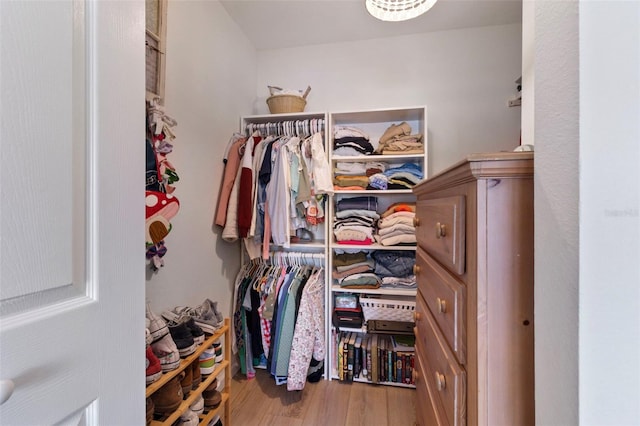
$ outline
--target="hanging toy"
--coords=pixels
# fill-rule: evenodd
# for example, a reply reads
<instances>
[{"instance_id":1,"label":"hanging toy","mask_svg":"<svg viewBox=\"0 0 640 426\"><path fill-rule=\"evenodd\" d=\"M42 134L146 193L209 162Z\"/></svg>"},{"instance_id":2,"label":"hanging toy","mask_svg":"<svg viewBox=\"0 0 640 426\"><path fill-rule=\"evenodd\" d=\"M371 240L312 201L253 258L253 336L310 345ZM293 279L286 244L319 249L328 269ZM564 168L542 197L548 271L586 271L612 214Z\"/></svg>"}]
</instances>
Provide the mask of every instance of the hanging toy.
<instances>
[{"instance_id":1,"label":"hanging toy","mask_svg":"<svg viewBox=\"0 0 640 426\"><path fill-rule=\"evenodd\" d=\"M146 202L146 243L155 245L159 243L167 236L171 229L170 219L174 217L179 212L179 202L177 198L172 195L156 191L146 191L145 204Z\"/></svg>"},{"instance_id":2,"label":"hanging toy","mask_svg":"<svg viewBox=\"0 0 640 426\"><path fill-rule=\"evenodd\" d=\"M146 254L146 258L152 263L150 263L153 270L156 271L164 266L164 261L162 258L166 254L167 250L164 244L164 241L160 241L160 242L154 245L148 246Z\"/></svg>"}]
</instances>

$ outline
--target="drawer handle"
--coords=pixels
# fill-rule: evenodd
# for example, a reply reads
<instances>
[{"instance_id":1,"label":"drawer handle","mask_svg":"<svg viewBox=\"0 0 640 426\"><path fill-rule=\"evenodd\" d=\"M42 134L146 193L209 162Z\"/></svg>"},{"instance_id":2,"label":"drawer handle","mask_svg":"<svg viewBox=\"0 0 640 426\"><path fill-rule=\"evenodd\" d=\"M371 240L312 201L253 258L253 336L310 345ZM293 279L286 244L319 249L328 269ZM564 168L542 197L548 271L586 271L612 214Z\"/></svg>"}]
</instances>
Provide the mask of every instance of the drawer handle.
<instances>
[{"instance_id":1,"label":"drawer handle","mask_svg":"<svg viewBox=\"0 0 640 426\"><path fill-rule=\"evenodd\" d=\"M414 322L417 322L421 320L422 316L420 312L414 311Z\"/></svg>"},{"instance_id":2,"label":"drawer handle","mask_svg":"<svg viewBox=\"0 0 640 426\"><path fill-rule=\"evenodd\" d=\"M419 275L421 270L421 267L418 265L414 265L413 268L413 274L415 275Z\"/></svg>"},{"instance_id":3,"label":"drawer handle","mask_svg":"<svg viewBox=\"0 0 640 426\"><path fill-rule=\"evenodd\" d=\"M436 386L438 391L442 391L446 388L446 383L444 374L442 374L436 371L435 374Z\"/></svg>"},{"instance_id":4,"label":"drawer handle","mask_svg":"<svg viewBox=\"0 0 640 426\"><path fill-rule=\"evenodd\" d=\"M436 301L437 305L438 312L443 314L446 313L446 300L442 299L438 297Z\"/></svg>"},{"instance_id":5,"label":"drawer handle","mask_svg":"<svg viewBox=\"0 0 640 426\"><path fill-rule=\"evenodd\" d=\"M414 336L418 336L418 329L417 327L413 327L413 330ZM415 342L414 344L414 351L415 349Z\"/></svg>"},{"instance_id":6,"label":"drawer handle","mask_svg":"<svg viewBox=\"0 0 640 426\"><path fill-rule=\"evenodd\" d=\"M413 226L415 227L419 227L420 225L420 219L418 217L414 216L413 221Z\"/></svg>"},{"instance_id":7,"label":"drawer handle","mask_svg":"<svg viewBox=\"0 0 640 426\"><path fill-rule=\"evenodd\" d=\"M415 369L412 371L412 375L413 383L416 384L418 383L420 376L419 372Z\"/></svg>"},{"instance_id":8,"label":"drawer handle","mask_svg":"<svg viewBox=\"0 0 640 426\"><path fill-rule=\"evenodd\" d=\"M438 239L442 238L446 236L446 225L439 222L437 222L436 225L436 239Z\"/></svg>"}]
</instances>

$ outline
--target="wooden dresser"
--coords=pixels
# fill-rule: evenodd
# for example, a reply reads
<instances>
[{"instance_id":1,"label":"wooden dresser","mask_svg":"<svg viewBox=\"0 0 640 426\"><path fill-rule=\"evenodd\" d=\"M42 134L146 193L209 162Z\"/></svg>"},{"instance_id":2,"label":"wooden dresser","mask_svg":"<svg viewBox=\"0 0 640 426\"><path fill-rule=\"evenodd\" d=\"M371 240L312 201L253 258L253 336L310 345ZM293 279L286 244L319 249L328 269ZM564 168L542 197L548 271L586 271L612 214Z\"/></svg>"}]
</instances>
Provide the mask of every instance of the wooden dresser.
<instances>
[{"instance_id":1,"label":"wooden dresser","mask_svg":"<svg viewBox=\"0 0 640 426\"><path fill-rule=\"evenodd\" d=\"M449 425L520 426L534 425L534 351L533 152L473 155L413 188L417 198L416 228L418 244L415 272L418 282L415 321L417 363L415 367L417 423L422 426Z\"/></svg>"}]
</instances>

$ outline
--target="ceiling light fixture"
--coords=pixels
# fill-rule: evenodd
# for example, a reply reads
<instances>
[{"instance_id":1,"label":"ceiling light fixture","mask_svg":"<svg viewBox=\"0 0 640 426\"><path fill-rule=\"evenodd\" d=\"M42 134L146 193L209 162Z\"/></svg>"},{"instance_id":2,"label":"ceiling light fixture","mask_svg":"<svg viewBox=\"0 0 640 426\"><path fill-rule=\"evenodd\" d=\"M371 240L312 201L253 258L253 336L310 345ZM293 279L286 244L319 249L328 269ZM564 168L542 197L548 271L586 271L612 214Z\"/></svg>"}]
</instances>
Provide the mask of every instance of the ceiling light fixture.
<instances>
[{"instance_id":1,"label":"ceiling light fixture","mask_svg":"<svg viewBox=\"0 0 640 426\"><path fill-rule=\"evenodd\" d=\"M365 0L367 11L374 17L383 21L402 21L414 18L426 12L435 4L437 0Z\"/></svg>"}]
</instances>

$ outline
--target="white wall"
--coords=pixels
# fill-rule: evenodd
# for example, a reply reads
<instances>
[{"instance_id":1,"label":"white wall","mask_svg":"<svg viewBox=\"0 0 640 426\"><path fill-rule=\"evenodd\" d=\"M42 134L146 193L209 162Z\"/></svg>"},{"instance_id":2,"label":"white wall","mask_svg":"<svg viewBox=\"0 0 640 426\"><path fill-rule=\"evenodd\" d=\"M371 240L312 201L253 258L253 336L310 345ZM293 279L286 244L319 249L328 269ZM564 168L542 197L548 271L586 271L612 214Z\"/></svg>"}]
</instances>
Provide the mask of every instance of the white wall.
<instances>
[{"instance_id":1,"label":"white wall","mask_svg":"<svg viewBox=\"0 0 640 426\"><path fill-rule=\"evenodd\" d=\"M238 130L240 116L251 110L255 95L256 67L256 51L217 1L169 1L167 43L166 113L178 121L174 151L167 157L175 166L180 179L174 193L180 202L180 212L171 220L173 228L165 240L168 251L164 258L165 266L156 274L148 274L146 293L152 307L157 313L177 305L198 305L206 298L217 301L227 317L231 312L232 284L239 267L239 245L224 242L218 237L219 230L211 227L223 169L222 153L232 133Z\"/></svg>"},{"instance_id":2,"label":"white wall","mask_svg":"<svg viewBox=\"0 0 640 426\"><path fill-rule=\"evenodd\" d=\"M640 425L640 226L640 59L640 2L603 2L581 1L580 6L580 229L579 380L579 409L580 425Z\"/></svg>"},{"instance_id":3,"label":"white wall","mask_svg":"<svg viewBox=\"0 0 640 426\"><path fill-rule=\"evenodd\" d=\"M520 144L520 108L509 108L506 102L515 95L515 81L521 74L521 24L510 25L437 32L391 38L262 51L258 51L258 98L254 106L254 113L267 113L268 85L301 89L311 85L306 111L334 111L425 105L428 111L429 171L432 175L473 152L511 150Z\"/></svg>"},{"instance_id":4,"label":"white wall","mask_svg":"<svg viewBox=\"0 0 640 426\"><path fill-rule=\"evenodd\" d=\"M534 120L536 141L535 146L534 200L535 206L535 334L536 390L536 424L541 425L573 425L578 424L578 280L579 259L578 212L579 187L578 164L579 143L578 26L578 3L570 1L535 2L535 101Z\"/></svg>"},{"instance_id":5,"label":"white wall","mask_svg":"<svg viewBox=\"0 0 640 426\"><path fill-rule=\"evenodd\" d=\"M536 375L536 423L540 425L640 425L640 290L639 249L640 227L640 175L637 168L640 163L640 31L640 2L551 1L535 3L535 105L536 171L535 175Z\"/></svg>"}]
</instances>

